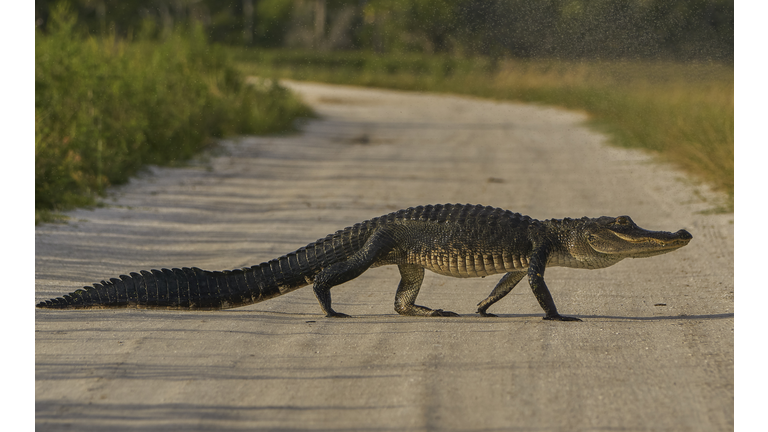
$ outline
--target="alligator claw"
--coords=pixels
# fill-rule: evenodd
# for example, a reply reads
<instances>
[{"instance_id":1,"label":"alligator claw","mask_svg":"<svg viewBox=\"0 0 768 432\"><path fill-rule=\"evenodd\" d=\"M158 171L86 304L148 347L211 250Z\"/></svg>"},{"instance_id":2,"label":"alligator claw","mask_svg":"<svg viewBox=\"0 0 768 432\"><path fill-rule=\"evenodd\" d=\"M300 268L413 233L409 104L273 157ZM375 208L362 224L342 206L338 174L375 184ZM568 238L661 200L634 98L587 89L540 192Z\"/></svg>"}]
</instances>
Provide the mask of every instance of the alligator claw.
<instances>
[{"instance_id":1,"label":"alligator claw","mask_svg":"<svg viewBox=\"0 0 768 432\"><path fill-rule=\"evenodd\" d=\"M352 316L342 313L337 312L327 313L326 317L333 318L351 318Z\"/></svg>"},{"instance_id":2,"label":"alligator claw","mask_svg":"<svg viewBox=\"0 0 768 432\"><path fill-rule=\"evenodd\" d=\"M559 315L555 315L547 316L543 317L544 320L566 321L582 321L581 319L573 317L564 316L557 314Z\"/></svg>"},{"instance_id":3,"label":"alligator claw","mask_svg":"<svg viewBox=\"0 0 768 432\"><path fill-rule=\"evenodd\" d=\"M498 317L497 315L483 311L479 311L479 309L476 313L480 314L483 317Z\"/></svg>"},{"instance_id":4,"label":"alligator claw","mask_svg":"<svg viewBox=\"0 0 768 432\"><path fill-rule=\"evenodd\" d=\"M449 311L445 311L441 309L436 309L431 312L429 316L448 317L460 317L460 315L454 312Z\"/></svg>"}]
</instances>

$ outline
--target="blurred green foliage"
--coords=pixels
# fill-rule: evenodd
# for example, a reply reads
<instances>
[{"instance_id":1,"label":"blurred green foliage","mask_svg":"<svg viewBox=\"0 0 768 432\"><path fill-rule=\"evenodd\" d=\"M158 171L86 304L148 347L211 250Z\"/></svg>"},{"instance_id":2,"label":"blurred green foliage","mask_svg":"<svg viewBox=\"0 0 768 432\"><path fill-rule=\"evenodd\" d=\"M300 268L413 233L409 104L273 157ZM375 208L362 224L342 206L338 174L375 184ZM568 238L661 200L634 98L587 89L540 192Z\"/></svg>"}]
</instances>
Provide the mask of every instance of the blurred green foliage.
<instances>
[{"instance_id":1,"label":"blurred green foliage","mask_svg":"<svg viewBox=\"0 0 768 432\"><path fill-rule=\"evenodd\" d=\"M712 60L729 62L733 60L734 2L726 0L346 0L74 0L83 31L93 34L105 34L111 31L123 36L135 33L147 19L154 21L161 34L169 32L174 26L195 21L202 25L211 42L262 47L288 47L327 50L352 49L383 53L404 52L443 53L466 56L579 59L656 58L680 60ZM47 28L49 9L60 0L38 0L36 4L36 18L40 28Z\"/></svg>"},{"instance_id":2,"label":"blurred green foliage","mask_svg":"<svg viewBox=\"0 0 768 432\"><path fill-rule=\"evenodd\" d=\"M309 110L283 88L275 85L259 88L246 84L225 50L208 44L201 28L177 29L161 42L141 39L129 43L113 36L84 38L77 33L77 17L61 3L51 15L46 34L37 32L35 42L35 197L36 219L43 219L52 212L89 204L110 185L123 183L144 164L170 164L188 158L205 146L209 138L232 134L266 133L290 129L295 118L311 114ZM141 31L152 32L151 22Z\"/></svg>"},{"instance_id":3,"label":"blurred green foliage","mask_svg":"<svg viewBox=\"0 0 768 432\"><path fill-rule=\"evenodd\" d=\"M123 182L144 163L169 163L189 157L212 136L286 129L294 118L308 111L277 85L261 88L243 85L242 73L398 88L463 93L486 97L550 103L585 110L621 144L653 149L733 196L733 1L723 0L219 0L71 0L70 13L63 13L62 0L36 0L36 208L43 212L92 203L107 185Z\"/></svg>"}]
</instances>

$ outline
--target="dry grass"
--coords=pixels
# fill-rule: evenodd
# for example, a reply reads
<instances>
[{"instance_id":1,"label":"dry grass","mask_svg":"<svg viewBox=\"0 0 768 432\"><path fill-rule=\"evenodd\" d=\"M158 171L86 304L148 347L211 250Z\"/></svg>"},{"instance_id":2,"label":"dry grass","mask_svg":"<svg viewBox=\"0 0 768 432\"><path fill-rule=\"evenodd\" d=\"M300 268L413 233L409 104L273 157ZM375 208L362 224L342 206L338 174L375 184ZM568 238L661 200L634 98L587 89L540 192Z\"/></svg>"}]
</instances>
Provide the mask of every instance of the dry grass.
<instances>
[{"instance_id":1,"label":"dry grass","mask_svg":"<svg viewBox=\"0 0 768 432\"><path fill-rule=\"evenodd\" d=\"M697 177L733 197L734 151L734 127L733 68L715 64L689 64L630 62L555 63L535 62L506 62L495 76L491 86L504 93L509 91L518 92L520 99L550 103L585 110L591 114L594 123L610 133L617 145L646 148L658 152L661 157L677 164Z\"/></svg>"},{"instance_id":2,"label":"dry grass","mask_svg":"<svg viewBox=\"0 0 768 432\"><path fill-rule=\"evenodd\" d=\"M615 145L647 149L729 196L725 209L732 212L734 183L734 91L733 66L720 64L624 61L505 60L496 62L486 59L463 59L435 56L384 56L365 53L324 53L273 51L252 51L237 53L241 70L249 74L412 90L466 94L497 99L544 103L585 111L590 114L592 124L610 135Z\"/></svg>"}]
</instances>

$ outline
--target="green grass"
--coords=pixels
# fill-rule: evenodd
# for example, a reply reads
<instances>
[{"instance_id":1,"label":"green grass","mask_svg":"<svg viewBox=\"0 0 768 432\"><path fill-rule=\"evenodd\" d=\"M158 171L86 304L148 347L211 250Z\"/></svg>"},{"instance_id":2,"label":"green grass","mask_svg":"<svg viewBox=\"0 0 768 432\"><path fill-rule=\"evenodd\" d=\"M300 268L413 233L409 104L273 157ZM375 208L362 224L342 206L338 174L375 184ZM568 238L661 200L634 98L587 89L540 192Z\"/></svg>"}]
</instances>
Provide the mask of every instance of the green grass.
<instances>
[{"instance_id":1,"label":"green grass","mask_svg":"<svg viewBox=\"0 0 768 432\"><path fill-rule=\"evenodd\" d=\"M625 61L496 60L417 55L376 55L362 52L324 53L293 51L268 51L236 49L240 70L247 74L273 78L288 78L399 89L464 94L494 99L544 103L584 111L590 115L590 123L608 133L615 145L649 150L727 195L726 211L732 211L734 187L734 83L732 66L719 64Z\"/></svg>"},{"instance_id":2,"label":"green grass","mask_svg":"<svg viewBox=\"0 0 768 432\"><path fill-rule=\"evenodd\" d=\"M234 134L270 133L289 130L297 117L311 115L311 111L285 89L277 85L258 87L245 84L244 76L234 66L227 51L207 43L200 28L177 31L161 42L146 39L128 42L114 38L86 38L77 34L75 17L62 7L54 12L48 35L37 32L35 43L35 198L36 222L56 220L56 213L79 206L93 206L108 186L125 182L145 164L169 165L187 159L206 146L211 138Z\"/></svg>"}]
</instances>

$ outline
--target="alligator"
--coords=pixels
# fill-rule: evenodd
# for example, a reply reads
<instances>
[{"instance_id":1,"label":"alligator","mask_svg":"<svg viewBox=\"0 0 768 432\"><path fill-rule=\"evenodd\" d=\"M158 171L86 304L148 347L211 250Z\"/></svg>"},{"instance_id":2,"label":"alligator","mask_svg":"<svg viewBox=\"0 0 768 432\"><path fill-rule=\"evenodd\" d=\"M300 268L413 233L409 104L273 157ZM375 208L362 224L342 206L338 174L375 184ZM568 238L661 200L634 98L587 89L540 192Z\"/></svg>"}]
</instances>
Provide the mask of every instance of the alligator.
<instances>
[{"instance_id":1,"label":"alligator","mask_svg":"<svg viewBox=\"0 0 768 432\"><path fill-rule=\"evenodd\" d=\"M415 301L427 269L442 275L465 278L505 273L489 296L478 304L476 313L486 317L496 316L486 310L507 295L527 274L530 287L544 312L546 320L576 321L580 319L559 314L544 278L545 268L555 266L590 269L606 268L626 258L648 257L673 251L688 244L693 236L685 230L670 232L644 230L636 225L629 216L539 220L503 209L479 205L446 204L413 207L394 212L353 225L278 258L250 267L228 271L208 271L193 267L143 271L100 282L55 299L40 302L36 307L57 309L74 308L114 308L123 307L209 310L239 307L270 299L311 284L321 308L327 317L349 317L332 309L330 289L358 277L369 268L394 264L398 266L401 277L395 296L394 308L401 315L451 317L460 315L453 312L416 305Z\"/></svg>"}]
</instances>

